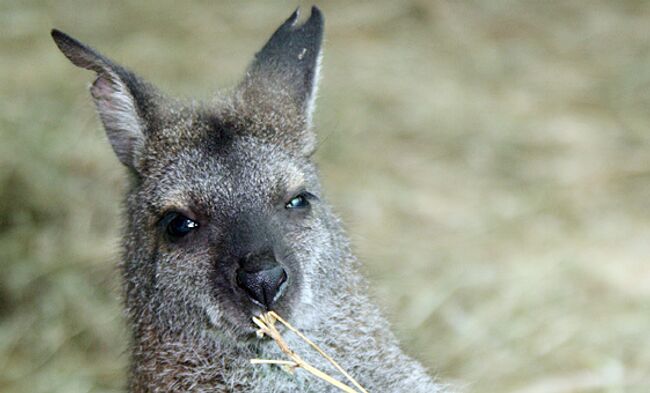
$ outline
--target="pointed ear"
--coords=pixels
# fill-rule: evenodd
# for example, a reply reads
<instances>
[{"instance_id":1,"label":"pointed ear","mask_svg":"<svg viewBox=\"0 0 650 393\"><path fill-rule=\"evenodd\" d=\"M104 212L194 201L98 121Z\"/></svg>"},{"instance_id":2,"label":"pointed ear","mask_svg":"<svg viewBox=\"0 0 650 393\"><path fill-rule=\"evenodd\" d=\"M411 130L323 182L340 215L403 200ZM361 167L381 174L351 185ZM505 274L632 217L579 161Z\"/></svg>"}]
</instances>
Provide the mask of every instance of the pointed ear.
<instances>
[{"instance_id":1,"label":"pointed ear","mask_svg":"<svg viewBox=\"0 0 650 393\"><path fill-rule=\"evenodd\" d=\"M76 66L97 72L97 77L91 86L90 90L109 140L119 160L125 165L137 171L138 161L145 139L147 112L153 109L153 92L152 87L142 81L131 72L114 63L96 51L64 33L55 29L50 33L56 44L66 57Z\"/></svg>"},{"instance_id":2,"label":"pointed ear","mask_svg":"<svg viewBox=\"0 0 650 393\"><path fill-rule=\"evenodd\" d=\"M299 15L297 10L279 27L264 46L255 56L240 87L243 97L247 104L258 107L259 111L270 113L283 111L282 116L293 122L300 121L303 127L310 127L311 120L316 94L323 33L323 15L317 7L312 7L311 14L308 20L301 25L295 25Z\"/></svg>"}]
</instances>

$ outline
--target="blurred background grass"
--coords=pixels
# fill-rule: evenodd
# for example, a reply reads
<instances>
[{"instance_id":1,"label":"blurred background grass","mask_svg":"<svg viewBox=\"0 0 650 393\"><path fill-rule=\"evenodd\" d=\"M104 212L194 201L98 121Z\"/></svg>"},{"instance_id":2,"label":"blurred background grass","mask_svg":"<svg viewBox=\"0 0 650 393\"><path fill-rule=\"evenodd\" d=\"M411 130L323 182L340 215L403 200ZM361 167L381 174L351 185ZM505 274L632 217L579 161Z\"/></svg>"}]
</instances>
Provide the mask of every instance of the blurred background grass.
<instances>
[{"instance_id":1,"label":"blurred background grass","mask_svg":"<svg viewBox=\"0 0 650 393\"><path fill-rule=\"evenodd\" d=\"M470 392L649 392L650 383L650 3L642 1L539 2L527 1L385 1L365 2L328 1L321 4L327 19L323 80L316 119L322 143L318 157L329 196L343 216L375 290L409 352L420 359L444 380L459 384ZM70 65L50 42L49 29L55 26L86 41L172 93L207 98L217 89L238 80L251 56L297 4L290 1L113 2L29 1L0 0L0 386L1 392L115 392L124 389L127 336L121 315L117 272L119 214L124 172L107 144L86 88L93 76Z\"/></svg>"}]
</instances>

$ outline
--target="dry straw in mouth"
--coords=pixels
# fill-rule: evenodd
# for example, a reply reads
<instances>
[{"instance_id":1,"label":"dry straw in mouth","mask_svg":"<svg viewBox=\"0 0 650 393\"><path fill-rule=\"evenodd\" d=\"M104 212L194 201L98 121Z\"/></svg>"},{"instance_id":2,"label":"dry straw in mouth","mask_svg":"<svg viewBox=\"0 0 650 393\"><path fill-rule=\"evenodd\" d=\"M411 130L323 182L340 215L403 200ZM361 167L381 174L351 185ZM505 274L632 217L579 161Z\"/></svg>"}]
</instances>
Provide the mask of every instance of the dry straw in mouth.
<instances>
[{"instance_id":1,"label":"dry straw in mouth","mask_svg":"<svg viewBox=\"0 0 650 393\"><path fill-rule=\"evenodd\" d=\"M299 331L273 311L270 311L257 317L253 317L253 322L259 327L257 334L261 337L266 335L273 339L281 350L291 360L257 359L251 359L251 364L273 364L281 366L286 370L291 373L297 368L301 368L315 376L327 382L341 390L348 393L368 393L363 387L342 368L339 364ZM322 371L314 367L301 358L297 353L290 349L287 343L274 325L278 321L308 344L335 367L355 388L350 387Z\"/></svg>"}]
</instances>

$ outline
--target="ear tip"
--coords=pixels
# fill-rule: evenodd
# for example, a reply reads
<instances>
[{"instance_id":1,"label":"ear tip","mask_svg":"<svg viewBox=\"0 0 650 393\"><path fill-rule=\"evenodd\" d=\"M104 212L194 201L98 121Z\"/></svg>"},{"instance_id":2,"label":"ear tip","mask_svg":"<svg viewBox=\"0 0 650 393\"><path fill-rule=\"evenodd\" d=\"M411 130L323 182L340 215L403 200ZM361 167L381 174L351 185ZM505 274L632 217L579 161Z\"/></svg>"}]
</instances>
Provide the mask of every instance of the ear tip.
<instances>
[{"instance_id":1,"label":"ear tip","mask_svg":"<svg viewBox=\"0 0 650 393\"><path fill-rule=\"evenodd\" d=\"M315 21L317 25L322 25L324 19L321 10L315 5L311 7L311 13L309 19L303 24L307 25L313 24ZM285 22L282 26L290 27L294 27L300 15L300 7L297 7L287 20Z\"/></svg>"},{"instance_id":2,"label":"ear tip","mask_svg":"<svg viewBox=\"0 0 650 393\"><path fill-rule=\"evenodd\" d=\"M50 34L53 39L57 45L67 40L69 40L70 37L66 34L59 30L55 28L52 28Z\"/></svg>"},{"instance_id":3,"label":"ear tip","mask_svg":"<svg viewBox=\"0 0 650 393\"><path fill-rule=\"evenodd\" d=\"M321 22L322 22L324 18L323 15L322 11L315 5L311 7L311 14L310 19L314 18L315 19Z\"/></svg>"},{"instance_id":4,"label":"ear tip","mask_svg":"<svg viewBox=\"0 0 650 393\"><path fill-rule=\"evenodd\" d=\"M65 56L76 66L98 72L102 72L110 62L91 48L67 34L55 28L51 29L51 35L56 45Z\"/></svg>"},{"instance_id":5,"label":"ear tip","mask_svg":"<svg viewBox=\"0 0 650 393\"><path fill-rule=\"evenodd\" d=\"M51 36L59 48L64 49L64 47L79 47L83 48L85 46L78 41L67 34L55 28L51 29Z\"/></svg>"},{"instance_id":6,"label":"ear tip","mask_svg":"<svg viewBox=\"0 0 650 393\"><path fill-rule=\"evenodd\" d=\"M285 22L284 25L289 26L293 26L296 22L300 14L300 7L297 7L294 11Z\"/></svg>"},{"instance_id":7,"label":"ear tip","mask_svg":"<svg viewBox=\"0 0 650 393\"><path fill-rule=\"evenodd\" d=\"M306 31L310 31L319 41L323 33L324 27L324 18L323 14L320 9L316 6L312 6L311 11L311 15L304 23L300 28Z\"/></svg>"}]
</instances>

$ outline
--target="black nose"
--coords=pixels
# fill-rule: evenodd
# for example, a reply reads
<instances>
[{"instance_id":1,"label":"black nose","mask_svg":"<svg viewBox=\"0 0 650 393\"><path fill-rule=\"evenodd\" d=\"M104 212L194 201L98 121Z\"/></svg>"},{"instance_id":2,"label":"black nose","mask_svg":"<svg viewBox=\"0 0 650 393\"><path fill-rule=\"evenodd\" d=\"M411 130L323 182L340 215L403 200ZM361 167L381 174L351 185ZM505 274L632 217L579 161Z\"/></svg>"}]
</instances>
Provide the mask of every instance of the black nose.
<instances>
[{"instance_id":1,"label":"black nose","mask_svg":"<svg viewBox=\"0 0 650 393\"><path fill-rule=\"evenodd\" d=\"M272 260L254 261L247 260L241 263L236 275L237 281L237 285L244 290L253 301L270 310L273 304L282 294L283 285L287 280L287 273L278 263Z\"/></svg>"}]
</instances>

